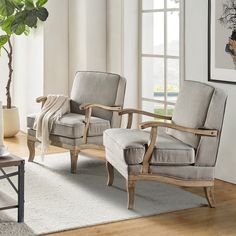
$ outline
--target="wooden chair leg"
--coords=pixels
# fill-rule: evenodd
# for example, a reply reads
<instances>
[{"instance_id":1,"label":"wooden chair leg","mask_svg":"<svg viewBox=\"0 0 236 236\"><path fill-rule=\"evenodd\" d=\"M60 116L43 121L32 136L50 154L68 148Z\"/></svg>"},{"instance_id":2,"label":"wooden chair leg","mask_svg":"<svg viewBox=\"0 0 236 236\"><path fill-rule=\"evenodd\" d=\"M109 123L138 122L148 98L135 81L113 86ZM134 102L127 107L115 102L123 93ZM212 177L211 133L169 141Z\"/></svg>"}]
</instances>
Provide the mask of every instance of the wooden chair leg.
<instances>
[{"instance_id":1,"label":"wooden chair leg","mask_svg":"<svg viewBox=\"0 0 236 236\"><path fill-rule=\"evenodd\" d=\"M35 157L35 141L34 141L27 139L27 144L29 151L29 157L28 161L30 162L34 162L33 161Z\"/></svg>"},{"instance_id":2,"label":"wooden chair leg","mask_svg":"<svg viewBox=\"0 0 236 236\"><path fill-rule=\"evenodd\" d=\"M112 186L114 179L114 167L108 162L106 162L106 166L108 175L107 185L109 186Z\"/></svg>"},{"instance_id":3,"label":"wooden chair leg","mask_svg":"<svg viewBox=\"0 0 236 236\"><path fill-rule=\"evenodd\" d=\"M214 187L204 187L205 195L209 205L211 208L215 208L216 202L215 204L214 191Z\"/></svg>"},{"instance_id":4,"label":"wooden chair leg","mask_svg":"<svg viewBox=\"0 0 236 236\"><path fill-rule=\"evenodd\" d=\"M76 174L77 170L77 164L78 156L80 151L78 150L70 150L71 164L71 172L72 174Z\"/></svg>"},{"instance_id":5,"label":"wooden chair leg","mask_svg":"<svg viewBox=\"0 0 236 236\"><path fill-rule=\"evenodd\" d=\"M136 181L134 180L127 180L127 189L128 199L128 203L127 205L128 209L132 210L134 206L134 201L135 185Z\"/></svg>"}]
</instances>

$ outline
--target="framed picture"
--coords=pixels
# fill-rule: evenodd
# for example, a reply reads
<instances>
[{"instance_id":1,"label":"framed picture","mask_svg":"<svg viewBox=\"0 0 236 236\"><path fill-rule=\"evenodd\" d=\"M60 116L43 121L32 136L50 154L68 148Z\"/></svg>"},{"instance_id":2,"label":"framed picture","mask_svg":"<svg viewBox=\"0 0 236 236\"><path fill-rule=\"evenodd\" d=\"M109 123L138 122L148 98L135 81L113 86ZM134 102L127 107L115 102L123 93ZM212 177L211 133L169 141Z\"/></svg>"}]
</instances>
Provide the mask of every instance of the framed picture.
<instances>
[{"instance_id":1,"label":"framed picture","mask_svg":"<svg viewBox=\"0 0 236 236\"><path fill-rule=\"evenodd\" d=\"M236 84L236 0L208 0L209 9L208 24L209 28L208 29L209 34L208 37L208 69L209 67L208 76L209 74L208 80L214 82L228 83L232 84Z\"/></svg>"}]
</instances>

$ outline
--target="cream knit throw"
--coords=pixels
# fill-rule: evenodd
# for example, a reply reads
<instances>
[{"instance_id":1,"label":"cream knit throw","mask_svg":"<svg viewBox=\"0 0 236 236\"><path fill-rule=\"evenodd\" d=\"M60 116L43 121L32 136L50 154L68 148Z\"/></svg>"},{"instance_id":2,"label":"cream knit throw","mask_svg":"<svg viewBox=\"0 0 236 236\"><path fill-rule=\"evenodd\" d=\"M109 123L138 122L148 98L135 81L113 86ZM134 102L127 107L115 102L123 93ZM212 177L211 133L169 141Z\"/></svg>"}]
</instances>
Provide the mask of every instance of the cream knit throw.
<instances>
[{"instance_id":1,"label":"cream knit throw","mask_svg":"<svg viewBox=\"0 0 236 236\"><path fill-rule=\"evenodd\" d=\"M50 140L49 137L54 123L60 119L63 115L70 112L70 100L68 97L61 95L48 95L45 103L41 111L37 116L35 120L34 127L36 131L36 137L40 142L40 147L42 156L47 150L50 144Z\"/></svg>"}]
</instances>

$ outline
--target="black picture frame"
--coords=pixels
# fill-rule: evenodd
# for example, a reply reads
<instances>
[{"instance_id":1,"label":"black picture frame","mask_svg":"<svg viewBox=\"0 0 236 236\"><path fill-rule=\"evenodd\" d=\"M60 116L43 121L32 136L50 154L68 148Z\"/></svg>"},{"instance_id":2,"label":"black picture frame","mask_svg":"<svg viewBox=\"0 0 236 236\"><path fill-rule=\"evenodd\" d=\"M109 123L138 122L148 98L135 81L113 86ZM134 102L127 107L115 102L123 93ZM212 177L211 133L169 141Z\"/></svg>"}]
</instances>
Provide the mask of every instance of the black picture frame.
<instances>
[{"instance_id":1,"label":"black picture frame","mask_svg":"<svg viewBox=\"0 0 236 236\"><path fill-rule=\"evenodd\" d=\"M208 81L211 82L218 83L231 84L236 85L236 69L235 72L235 83L234 81L220 80L212 78L212 67L211 63L212 58L211 54L212 40L212 1L218 1L216 0L208 0Z\"/></svg>"}]
</instances>

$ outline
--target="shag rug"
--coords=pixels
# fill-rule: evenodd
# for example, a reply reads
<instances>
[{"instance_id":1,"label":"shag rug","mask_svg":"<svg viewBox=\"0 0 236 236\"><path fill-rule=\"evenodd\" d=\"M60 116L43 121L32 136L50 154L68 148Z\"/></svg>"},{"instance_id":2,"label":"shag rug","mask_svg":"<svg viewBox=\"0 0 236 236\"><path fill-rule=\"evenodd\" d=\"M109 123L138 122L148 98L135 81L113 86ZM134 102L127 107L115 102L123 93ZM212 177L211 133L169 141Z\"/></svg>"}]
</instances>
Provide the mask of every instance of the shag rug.
<instances>
[{"instance_id":1,"label":"shag rug","mask_svg":"<svg viewBox=\"0 0 236 236\"><path fill-rule=\"evenodd\" d=\"M39 156L35 158L36 163L30 163L26 162L25 185L25 224L18 224L16 221L17 218L16 209L4 211L0 211L0 235L9 236L20 236L37 235L94 225L141 217L191 208L198 207L206 203L205 199L176 187L156 182L137 182L135 198L135 209L131 211L126 208L127 204L126 186L125 179L119 173L115 172L115 179L113 187L106 187L107 176L106 175L105 162L84 156L79 156L78 167L78 174L74 175L70 173L70 160L69 153L55 154L46 156L43 162ZM16 194L5 180L0 180L0 191L15 196ZM15 170L10 167L9 171ZM14 181L18 180L15 177Z\"/></svg>"}]
</instances>

